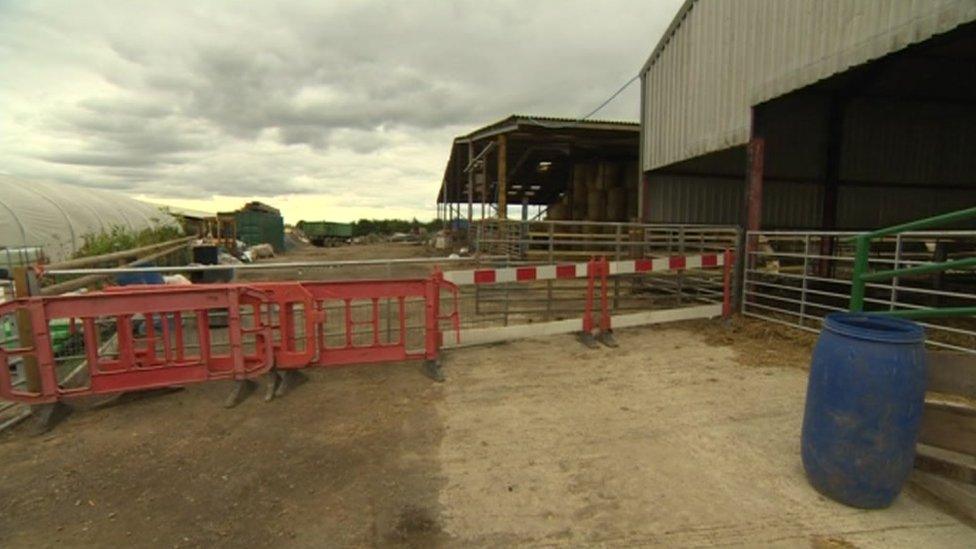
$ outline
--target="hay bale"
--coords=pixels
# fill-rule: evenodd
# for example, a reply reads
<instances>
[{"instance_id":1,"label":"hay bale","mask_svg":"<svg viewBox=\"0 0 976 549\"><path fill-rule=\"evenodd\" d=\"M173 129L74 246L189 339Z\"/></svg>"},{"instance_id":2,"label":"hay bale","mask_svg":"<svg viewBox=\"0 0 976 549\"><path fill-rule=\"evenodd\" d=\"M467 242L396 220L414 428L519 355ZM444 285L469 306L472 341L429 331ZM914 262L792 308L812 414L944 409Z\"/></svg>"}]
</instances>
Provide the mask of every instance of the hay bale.
<instances>
[{"instance_id":1,"label":"hay bale","mask_svg":"<svg viewBox=\"0 0 976 549\"><path fill-rule=\"evenodd\" d=\"M590 188L588 192L587 209L587 220L599 222L605 219L607 204L607 192L599 188Z\"/></svg>"},{"instance_id":2,"label":"hay bale","mask_svg":"<svg viewBox=\"0 0 976 549\"><path fill-rule=\"evenodd\" d=\"M597 186L601 189L606 190L617 187L620 183L621 167L619 163L615 162L604 161L599 163L599 173Z\"/></svg>"},{"instance_id":3,"label":"hay bale","mask_svg":"<svg viewBox=\"0 0 976 549\"><path fill-rule=\"evenodd\" d=\"M629 221L637 218L639 206L639 181L640 179L637 162L629 162L624 164L622 177L623 185L627 192L626 203L625 219Z\"/></svg>"},{"instance_id":4,"label":"hay bale","mask_svg":"<svg viewBox=\"0 0 976 549\"><path fill-rule=\"evenodd\" d=\"M588 190L589 182L593 177L595 166L585 163L574 164L571 194L571 209L567 213L569 219L581 220L586 219L588 206Z\"/></svg>"},{"instance_id":5,"label":"hay bale","mask_svg":"<svg viewBox=\"0 0 976 549\"><path fill-rule=\"evenodd\" d=\"M638 188L635 186L626 188L626 195L625 220L629 221L638 218L639 196Z\"/></svg>"},{"instance_id":6,"label":"hay bale","mask_svg":"<svg viewBox=\"0 0 976 549\"><path fill-rule=\"evenodd\" d=\"M555 221L567 219L567 211L568 209L565 203L561 202L557 202L550 205L547 211L546 218Z\"/></svg>"},{"instance_id":7,"label":"hay bale","mask_svg":"<svg viewBox=\"0 0 976 549\"><path fill-rule=\"evenodd\" d=\"M626 221L627 213L627 208L628 190L623 187L617 187L607 190L606 207L606 212L605 221Z\"/></svg>"}]
</instances>

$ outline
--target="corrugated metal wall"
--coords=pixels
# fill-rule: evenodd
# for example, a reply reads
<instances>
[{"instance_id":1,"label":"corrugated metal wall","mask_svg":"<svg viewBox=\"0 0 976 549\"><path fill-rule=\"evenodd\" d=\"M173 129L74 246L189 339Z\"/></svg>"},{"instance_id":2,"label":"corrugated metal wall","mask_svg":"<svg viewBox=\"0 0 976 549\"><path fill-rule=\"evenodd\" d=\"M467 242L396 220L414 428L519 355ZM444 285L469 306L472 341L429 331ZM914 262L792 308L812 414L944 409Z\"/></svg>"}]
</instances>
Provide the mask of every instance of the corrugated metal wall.
<instances>
[{"instance_id":1,"label":"corrugated metal wall","mask_svg":"<svg viewBox=\"0 0 976 549\"><path fill-rule=\"evenodd\" d=\"M859 99L849 107L844 127L844 149L841 166L842 179L849 181L864 181L922 185L976 185L976 106L951 103L932 103L875 99Z\"/></svg>"},{"instance_id":2,"label":"corrugated metal wall","mask_svg":"<svg viewBox=\"0 0 976 549\"><path fill-rule=\"evenodd\" d=\"M894 224L976 204L976 107L954 103L931 103L860 97L849 104L843 124L837 222L838 229L861 229ZM766 159L762 224L767 228L821 228L826 145L828 102L824 96L798 93L768 103ZM648 221L656 222L703 223L741 223L746 157L742 146L704 156L648 173Z\"/></svg>"},{"instance_id":3,"label":"corrugated metal wall","mask_svg":"<svg viewBox=\"0 0 976 549\"><path fill-rule=\"evenodd\" d=\"M674 33L666 38L645 65L641 156L644 171L742 144L749 138L750 106L781 95L951 29L976 18L976 0L701 0L690 3Z\"/></svg>"},{"instance_id":4,"label":"corrugated metal wall","mask_svg":"<svg viewBox=\"0 0 976 549\"><path fill-rule=\"evenodd\" d=\"M837 230L858 230L888 226L969 206L976 205L976 189L944 189L934 192L930 189L892 186L842 186L838 193ZM732 224L742 223L742 215L744 182L729 178L712 178L705 176L677 176L652 173L650 177L648 222L655 223ZM823 186L816 184L766 180L764 184L762 226L768 229L808 229L821 228L821 213L823 202Z\"/></svg>"},{"instance_id":5,"label":"corrugated metal wall","mask_svg":"<svg viewBox=\"0 0 976 549\"><path fill-rule=\"evenodd\" d=\"M945 189L935 192L931 189L904 187L863 187L849 186L839 188L838 203L838 227L849 229L870 229L888 226L971 206L976 205L976 190L952 189Z\"/></svg>"},{"instance_id":6,"label":"corrugated metal wall","mask_svg":"<svg viewBox=\"0 0 976 549\"><path fill-rule=\"evenodd\" d=\"M742 220L742 214L744 181L727 178L717 178L705 176L681 176L652 174L649 189L649 222L709 224L739 224ZM820 222L823 197L822 186L815 184L768 180L764 184L763 227L804 228L817 227Z\"/></svg>"}]
</instances>

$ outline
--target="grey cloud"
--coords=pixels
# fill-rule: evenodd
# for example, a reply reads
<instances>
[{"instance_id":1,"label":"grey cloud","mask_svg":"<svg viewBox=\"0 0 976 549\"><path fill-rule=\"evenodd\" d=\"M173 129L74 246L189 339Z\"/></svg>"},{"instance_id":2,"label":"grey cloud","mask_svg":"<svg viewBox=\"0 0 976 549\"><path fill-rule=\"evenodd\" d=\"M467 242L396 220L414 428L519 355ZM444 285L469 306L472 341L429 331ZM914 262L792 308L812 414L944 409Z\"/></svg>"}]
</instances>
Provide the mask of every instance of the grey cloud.
<instances>
[{"instance_id":1,"label":"grey cloud","mask_svg":"<svg viewBox=\"0 0 976 549\"><path fill-rule=\"evenodd\" d=\"M105 154L95 153L60 153L45 155L40 157L49 162L86 166L115 167L140 167L157 165L160 162L150 157L137 157L122 155Z\"/></svg>"},{"instance_id":2,"label":"grey cloud","mask_svg":"<svg viewBox=\"0 0 976 549\"><path fill-rule=\"evenodd\" d=\"M356 194L373 206L410 184L411 202L433 191L439 181L451 136L514 113L572 116L589 110L638 69L659 33L667 24L681 0L649 3L643 0L585 1L420 1L382 0L371 2L293 2L289 3L175 2L153 5L125 2L48 6L0 6L0 66L17 62L25 81L48 83L51 97L71 97L37 107L10 108L32 96L0 90L2 117L47 140L13 160L42 174L93 186L127 184L129 190L158 196L197 197L225 194L260 196L309 193ZM630 118L637 115L636 94L626 94L601 116ZM65 88L63 78L84 78ZM376 195L361 194L376 187Z\"/></svg>"}]
</instances>

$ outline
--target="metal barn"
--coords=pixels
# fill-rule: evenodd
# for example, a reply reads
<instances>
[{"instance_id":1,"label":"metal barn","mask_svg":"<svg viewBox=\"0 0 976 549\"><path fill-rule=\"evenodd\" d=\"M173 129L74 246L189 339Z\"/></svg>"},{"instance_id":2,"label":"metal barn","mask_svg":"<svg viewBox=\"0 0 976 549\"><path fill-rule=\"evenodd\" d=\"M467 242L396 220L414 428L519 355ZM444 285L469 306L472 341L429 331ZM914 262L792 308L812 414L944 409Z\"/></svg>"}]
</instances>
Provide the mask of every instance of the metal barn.
<instances>
[{"instance_id":1,"label":"metal barn","mask_svg":"<svg viewBox=\"0 0 976 549\"><path fill-rule=\"evenodd\" d=\"M850 240L854 232L886 227L972 206L976 203L976 8L974 0L709 0L686 0L641 70L640 217L646 223L729 225L741 229L738 299L744 314L817 331L824 314L849 308L856 252ZM869 252L870 269L881 270L976 257L976 235L971 222L955 223L936 230L903 230L876 241ZM864 307L873 311L976 305L973 274L957 270L932 276L904 276L870 285ZM925 321L931 346L976 353L976 329L971 322L942 318Z\"/></svg>"},{"instance_id":2,"label":"metal barn","mask_svg":"<svg viewBox=\"0 0 976 549\"><path fill-rule=\"evenodd\" d=\"M686 1L642 68L641 217L648 222L738 224L747 228L864 229L887 225L976 204L976 3L971 0L782 0Z\"/></svg>"}]
</instances>

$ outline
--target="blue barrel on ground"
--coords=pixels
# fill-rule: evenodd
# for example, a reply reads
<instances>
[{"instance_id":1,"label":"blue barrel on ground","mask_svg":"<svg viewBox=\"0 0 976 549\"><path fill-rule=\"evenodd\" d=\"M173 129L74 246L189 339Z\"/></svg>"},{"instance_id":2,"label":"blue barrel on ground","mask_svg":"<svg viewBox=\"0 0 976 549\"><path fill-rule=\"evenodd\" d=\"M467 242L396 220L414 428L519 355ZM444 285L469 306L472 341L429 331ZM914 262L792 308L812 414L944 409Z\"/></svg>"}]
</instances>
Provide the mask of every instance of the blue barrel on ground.
<instances>
[{"instance_id":1,"label":"blue barrel on ground","mask_svg":"<svg viewBox=\"0 0 976 549\"><path fill-rule=\"evenodd\" d=\"M145 271L120 274L116 276L116 282L119 286L138 285L156 285L165 283L162 275L158 272L151 270L156 265L149 264L138 268L145 269Z\"/></svg>"},{"instance_id":2,"label":"blue barrel on ground","mask_svg":"<svg viewBox=\"0 0 976 549\"><path fill-rule=\"evenodd\" d=\"M856 313L832 313L825 318L822 332L813 352L802 432L802 460L809 481L815 489L834 500L853 507L871 509L888 507L898 495L912 470L924 401L926 376L923 328L914 322L876 315Z\"/></svg>"}]
</instances>

